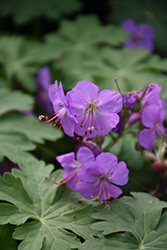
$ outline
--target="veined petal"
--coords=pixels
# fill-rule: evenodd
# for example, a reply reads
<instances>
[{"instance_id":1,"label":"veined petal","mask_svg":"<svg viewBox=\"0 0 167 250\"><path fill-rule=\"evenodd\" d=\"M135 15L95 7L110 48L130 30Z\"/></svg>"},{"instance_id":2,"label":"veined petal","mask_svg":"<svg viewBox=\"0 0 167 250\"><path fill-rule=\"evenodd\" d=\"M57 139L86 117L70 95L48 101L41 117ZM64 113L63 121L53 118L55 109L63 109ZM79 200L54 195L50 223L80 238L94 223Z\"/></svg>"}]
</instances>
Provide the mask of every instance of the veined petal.
<instances>
[{"instance_id":1,"label":"veined petal","mask_svg":"<svg viewBox=\"0 0 167 250\"><path fill-rule=\"evenodd\" d=\"M56 80L55 83L50 86L48 90L48 94L50 99L52 103L54 102L56 95L57 97L58 89L58 83Z\"/></svg>"},{"instance_id":2,"label":"veined petal","mask_svg":"<svg viewBox=\"0 0 167 250\"><path fill-rule=\"evenodd\" d=\"M159 120L159 116L160 108L158 105L151 104L153 105L149 105L145 107L142 113L142 121L143 125L149 128L154 126Z\"/></svg>"},{"instance_id":3,"label":"veined petal","mask_svg":"<svg viewBox=\"0 0 167 250\"><path fill-rule=\"evenodd\" d=\"M76 191L76 187L79 181L79 179L77 175L77 170L72 178L69 178L71 179L67 181L66 184L69 188L75 191ZM64 176L63 177L64 179Z\"/></svg>"},{"instance_id":4,"label":"veined petal","mask_svg":"<svg viewBox=\"0 0 167 250\"><path fill-rule=\"evenodd\" d=\"M107 177L111 175L114 171L116 169L118 160L116 156L111 153L107 152L104 152L102 153L96 157L96 163L98 167L99 172L104 176Z\"/></svg>"},{"instance_id":5,"label":"veined petal","mask_svg":"<svg viewBox=\"0 0 167 250\"><path fill-rule=\"evenodd\" d=\"M118 113L122 108L122 103L123 103L121 94L119 93L110 91L110 90L105 89L101 91L98 96L95 103L96 106L100 112L114 112Z\"/></svg>"},{"instance_id":6,"label":"veined petal","mask_svg":"<svg viewBox=\"0 0 167 250\"><path fill-rule=\"evenodd\" d=\"M126 163L124 162L119 162L116 168L112 174L108 179L110 182L118 185L122 185L120 186L127 184L128 180L128 176L129 172L128 168L126 167Z\"/></svg>"},{"instance_id":7,"label":"veined petal","mask_svg":"<svg viewBox=\"0 0 167 250\"><path fill-rule=\"evenodd\" d=\"M146 105L154 104L158 104L160 98L160 94L161 88L157 83L150 83L148 86L148 88L144 97L142 100L142 104L145 106Z\"/></svg>"},{"instance_id":8,"label":"veined petal","mask_svg":"<svg viewBox=\"0 0 167 250\"><path fill-rule=\"evenodd\" d=\"M78 182L77 186L76 187L76 191L80 193L83 197L87 199L91 199L97 196L98 196L100 190L98 186L98 183L89 183L81 182L82 181Z\"/></svg>"},{"instance_id":9,"label":"veined petal","mask_svg":"<svg viewBox=\"0 0 167 250\"><path fill-rule=\"evenodd\" d=\"M69 166L69 163L73 162L75 160L75 156L74 152L72 152L70 153L61 155L55 158L57 159L57 160L62 166L64 168L67 166Z\"/></svg>"},{"instance_id":10,"label":"veined petal","mask_svg":"<svg viewBox=\"0 0 167 250\"><path fill-rule=\"evenodd\" d=\"M101 190L101 194L100 192L99 200L105 200L110 197L116 198L122 194L122 190L118 187L109 183L110 182L107 182L105 183L104 192L102 188Z\"/></svg>"},{"instance_id":11,"label":"veined petal","mask_svg":"<svg viewBox=\"0 0 167 250\"><path fill-rule=\"evenodd\" d=\"M108 133L113 129L111 128L115 128L118 123L120 119L118 115L119 114L108 112L101 112L98 110L96 110L94 116L94 121L97 123L95 123L98 130L97 129L96 134L100 135L104 135Z\"/></svg>"},{"instance_id":12,"label":"veined petal","mask_svg":"<svg viewBox=\"0 0 167 250\"><path fill-rule=\"evenodd\" d=\"M139 133L139 141L138 139L139 144L150 151L152 151L152 150L154 143L154 142L156 138L156 133L155 128L151 128L149 129L145 129Z\"/></svg>"},{"instance_id":13,"label":"veined petal","mask_svg":"<svg viewBox=\"0 0 167 250\"><path fill-rule=\"evenodd\" d=\"M82 147L78 150L77 155L77 160L83 164L87 162L90 163L90 162L94 162L94 158L95 159L93 152L88 148L86 147Z\"/></svg>"},{"instance_id":14,"label":"veined petal","mask_svg":"<svg viewBox=\"0 0 167 250\"><path fill-rule=\"evenodd\" d=\"M65 96L64 91L62 85L62 83L60 81L59 88L59 95L62 101L65 102Z\"/></svg>"},{"instance_id":15,"label":"veined petal","mask_svg":"<svg viewBox=\"0 0 167 250\"><path fill-rule=\"evenodd\" d=\"M94 183L98 181L99 179L100 181L100 176L101 174L98 169L95 163L96 162L90 162L92 163L87 163L86 165L81 168L78 169L78 173L77 173L80 180L84 182L90 183Z\"/></svg>"},{"instance_id":16,"label":"veined petal","mask_svg":"<svg viewBox=\"0 0 167 250\"><path fill-rule=\"evenodd\" d=\"M74 135L75 122L72 116L70 116L67 112L67 110L61 118L61 123L65 133L70 136L73 137Z\"/></svg>"},{"instance_id":17,"label":"veined petal","mask_svg":"<svg viewBox=\"0 0 167 250\"><path fill-rule=\"evenodd\" d=\"M98 86L88 81L84 80L77 83L77 84L72 90L70 94L72 99L74 103L84 105L86 105L90 103L94 102L98 95L99 90Z\"/></svg>"}]
</instances>

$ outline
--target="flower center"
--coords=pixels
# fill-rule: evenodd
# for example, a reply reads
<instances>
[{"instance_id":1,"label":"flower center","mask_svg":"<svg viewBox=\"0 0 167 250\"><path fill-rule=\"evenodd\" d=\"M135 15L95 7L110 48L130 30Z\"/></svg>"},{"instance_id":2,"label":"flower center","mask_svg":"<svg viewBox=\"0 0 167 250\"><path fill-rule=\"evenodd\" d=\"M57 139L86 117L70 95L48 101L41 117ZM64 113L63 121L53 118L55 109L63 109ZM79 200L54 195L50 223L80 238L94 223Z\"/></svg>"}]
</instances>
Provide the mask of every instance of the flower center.
<instances>
[{"instance_id":1,"label":"flower center","mask_svg":"<svg viewBox=\"0 0 167 250\"><path fill-rule=\"evenodd\" d=\"M134 43L138 43L138 42L142 41L143 38L141 33L135 33L137 34L133 34L132 37L131 37Z\"/></svg>"},{"instance_id":2,"label":"flower center","mask_svg":"<svg viewBox=\"0 0 167 250\"><path fill-rule=\"evenodd\" d=\"M98 130L97 125L98 122L101 127L101 130L103 130L103 129L99 121L96 116L95 109L96 111L96 107L95 102L91 102L93 103L90 103L86 106L85 113L84 117L80 125L81 129L83 126L86 130L85 133L85 137L89 131L90 134L91 136L93 129Z\"/></svg>"}]
</instances>

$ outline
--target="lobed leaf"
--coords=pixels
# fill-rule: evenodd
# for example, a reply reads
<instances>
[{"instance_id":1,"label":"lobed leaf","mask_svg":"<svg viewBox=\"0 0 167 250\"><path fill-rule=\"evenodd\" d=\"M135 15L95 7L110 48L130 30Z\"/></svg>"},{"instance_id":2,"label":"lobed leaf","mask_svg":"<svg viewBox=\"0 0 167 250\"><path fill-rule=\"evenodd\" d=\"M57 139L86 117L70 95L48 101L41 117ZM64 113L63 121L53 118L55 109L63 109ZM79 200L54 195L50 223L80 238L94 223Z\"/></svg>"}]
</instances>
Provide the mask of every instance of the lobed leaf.
<instances>
[{"instance_id":1,"label":"lobed leaf","mask_svg":"<svg viewBox=\"0 0 167 250\"><path fill-rule=\"evenodd\" d=\"M0 11L3 16L10 15L12 15L14 20L15 24L19 25L24 24L28 22L32 19L34 18L38 18L41 16L45 16L46 18L55 20L61 17L61 15L70 13L80 9L82 4L77 0L71 0L70 5L67 0L57 1L59 0L47 0L49 1L41 0L36 0L35 2L32 0L27 1L27 2L19 0L15 0L15 1L11 0L7 0L7 1L3 0L1 3L1 11Z\"/></svg>"},{"instance_id":2,"label":"lobed leaf","mask_svg":"<svg viewBox=\"0 0 167 250\"><path fill-rule=\"evenodd\" d=\"M65 249L76 248L80 245L80 241L77 237L85 239L91 238L96 234L94 230L90 229L90 224L95 221L91 217L94 208L90 204L90 202L80 197L80 195L64 187L63 188L49 182L49 178L54 177L56 182L60 182L62 173L60 170L55 172L50 176L53 169L52 165L45 166L44 162L40 162L34 159L27 159L19 165L22 171L15 169L12 170L12 174L5 173L3 178L0 179L1 190L0 193L0 200L10 203L8 204L0 203L0 224L10 223L15 225L24 224L18 227L17 227L13 236L16 239L22 241L18 248L19 250L26 249L37 250L42 248L43 250L48 249ZM31 221L24 222L29 218ZM20 216L18 221L19 214Z\"/></svg>"},{"instance_id":3,"label":"lobed leaf","mask_svg":"<svg viewBox=\"0 0 167 250\"><path fill-rule=\"evenodd\" d=\"M12 112L14 113L9 113L5 115L0 117L0 132L5 132L9 131L19 133L19 132L25 135L30 141L38 143L44 143L44 139L48 140L55 141L61 138L62 134L60 130L55 131L52 125L50 124L44 124L37 119L37 117L31 116L27 116L23 114L19 113L16 113Z\"/></svg>"},{"instance_id":4,"label":"lobed leaf","mask_svg":"<svg viewBox=\"0 0 167 250\"><path fill-rule=\"evenodd\" d=\"M139 246L133 249L165 249L167 242L167 234L165 229L167 220L167 215L166 211L162 216L162 209L167 207L167 203L159 201L158 199L148 194L142 193L132 193L132 197L123 197L122 199L116 200L112 202L110 210L106 214L106 210L101 206L95 208L97 213L94 213L92 217L101 221L95 223L90 227L96 230L102 232L106 236L114 233L123 232L127 232L134 236L133 237L129 237L127 241L130 245L133 242L135 237L135 244ZM112 245L112 241L115 239L114 234L110 242ZM128 250L133 248L127 247ZM118 237L123 237L121 236L115 236Z\"/></svg>"},{"instance_id":5,"label":"lobed leaf","mask_svg":"<svg viewBox=\"0 0 167 250\"><path fill-rule=\"evenodd\" d=\"M29 158L33 158L33 156L29 153L27 151L33 150L35 149L35 145L31 142L22 134L18 132L14 132L6 131L8 132L2 131L0 133L0 142L1 140L0 147L0 161L2 161L4 157L6 157L15 163L19 163L23 161L24 159Z\"/></svg>"},{"instance_id":6,"label":"lobed leaf","mask_svg":"<svg viewBox=\"0 0 167 250\"><path fill-rule=\"evenodd\" d=\"M15 91L11 92L9 89L5 88L1 88L0 95L0 115L4 114L10 111L17 111L32 110L33 100L32 96L29 95L21 92L22 91Z\"/></svg>"}]
</instances>

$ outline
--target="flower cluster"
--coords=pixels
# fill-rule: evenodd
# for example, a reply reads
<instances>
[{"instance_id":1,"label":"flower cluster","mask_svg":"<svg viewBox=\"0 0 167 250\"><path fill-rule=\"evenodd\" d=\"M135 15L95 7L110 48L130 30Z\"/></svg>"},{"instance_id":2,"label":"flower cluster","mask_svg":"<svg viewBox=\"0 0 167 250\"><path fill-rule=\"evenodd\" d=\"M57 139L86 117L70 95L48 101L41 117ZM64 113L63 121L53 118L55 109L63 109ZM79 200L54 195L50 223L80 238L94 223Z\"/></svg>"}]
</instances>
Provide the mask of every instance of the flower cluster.
<instances>
[{"instance_id":1,"label":"flower cluster","mask_svg":"<svg viewBox=\"0 0 167 250\"><path fill-rule=\"evenodd\" d=\"M96 157L94 156L93 152L89 149L85 147L81 147L78 151L76 157L76 161L74 153L65 154L57 157L58 162L60 163L64 170L63 173L63 180L59 183L55 183L60 185L61 184L66 183L68 187L75 191L79 192L83 197L87 199L91 199L95 198L95 201L99 201L104 200L106 205L106 208L109 209L109 205L107 203L107 199L111 197L116 198L122 194L122 190L115 185L119 185L121 186L125 185L128 181L128 177L129 171L126 166L125 162L118 162L117 157L112 154L107 152L105 153L103 152ZM53 178L51 182L54 182Z\"/></svg>"},{"instance_id":2,"label":"flower cluster","mask_svg":"<svg viewBox=\"0 0 167 250\"><path fill-rule=\"evenodd\" d=\"M50 182L60 185L65 183L71 189L78 192L86 199L94 199L99 202L104 200L107 209L110 208L107 202L109 198L116 198L122 194L121 186L125 185L128 181L128 177L129 171L125 162L119 162L116 156L108 152L103 152L98 140L103 142L104 136L108 134L112 130L121 135L127 127L131 126L134 122L138 121L140 130L138 141L141 146L151 152L156 138L161 137L166 144L166 130L163 125L166 114L164 101L160 97L161 88L157 83L152 83L137 92L133 91L125 94L121 93L117 82L117 78L114 78L120 93L115 92L105 89L100 92L98 86L88 81L80 81L70 92L69 90L65 96L61 82L58 87L57 81L49 87L49 97L53 105L54 114L49 117L39 116L39 119L45 122L54 121L55 130L61 126L66 134L73 137L79 141L82 145L79 149L76 155L72 152L67 154L61 155L56 158L63 168L63 178L58 184L52 178ZM86 137L85 141L78 137Z\"/></svg>"},{"instance_id":3,"label":"flower cluster","mask_svg":"<svg viewBox=\"0 0 167 250\"><path fill-rule=\"evenodd\" d=\"M77 83L75 87L65 95L62 86L62 84L58 85L57 81L49 87L49 97L53 105L54 111L55 113L50 117L45 117L45 121L43 114L38 118L44 122L49 122L55 120L54 125L57 129L61 123L61 125L67 135L72 136L76 133L77 135L92 138L96 135L105 135L111 131L117 125L119 121L119 117L117 113L122 109L122 98L121 94L106 89L99 92L98 86L88 81L84 80Z\"/></svg>"},{"instance_id":4,"label":"flower cluster","mask_svg":"<svg viewBox=\"0 0 167 250\"><path fill-rule=\"evenodd\" d=\"M165 106L165 102L160 98L160 94L161 88L158 84L154 83L150 83L145 90L145 92L142 99L141 100L141 109L137 112L132 113L132 114L129 119L129 124L131 124L138 120L139 120L142 125L144 129L139 133L139 144L150 151L152 151L155 140L157 137L161 137L163 141L166 141L165 136L166 138L166 130L163 125L163 123L165 119L166 113Z\"/></svg>"},{"instance_id":5,"label":"flower cluster","mask_svg":"<svg viewBox=\"0 0 167 250\"><path fill-rule=\"evenodd\" d=\"M130 92L127 94L122 94L123 104L123 109L119 112L120 120L116 127L112 130L120 135L123 133L123 128L127 125L129 126L138 121L140 122L140 126L139 139L138 141L141 146L150 151L152 151L156 138L159 137L166 143L166 130L163 125L166 116L165 103L160 97L161 87L156 83L151 83L145 87L141 90L137 92ZM114 80L118 86L116 78L112 79Z\"/></svg>"},{"instance_id":6,"label":"flower cluster","mask_svg":"<svg viewBox=\"0 0 167 250\"><path fill-rule=\"evenodd\" d=\"M154 46L153 40L155 36L155 32L153 28L153 27L150 26L145 24L136 24L133 19L129 19L122 22L121 27L125 30L129 31L130 33L130 35L123 45L126 47L143 48L145 48L153 52Z\"/></svg>"}]
</instances>

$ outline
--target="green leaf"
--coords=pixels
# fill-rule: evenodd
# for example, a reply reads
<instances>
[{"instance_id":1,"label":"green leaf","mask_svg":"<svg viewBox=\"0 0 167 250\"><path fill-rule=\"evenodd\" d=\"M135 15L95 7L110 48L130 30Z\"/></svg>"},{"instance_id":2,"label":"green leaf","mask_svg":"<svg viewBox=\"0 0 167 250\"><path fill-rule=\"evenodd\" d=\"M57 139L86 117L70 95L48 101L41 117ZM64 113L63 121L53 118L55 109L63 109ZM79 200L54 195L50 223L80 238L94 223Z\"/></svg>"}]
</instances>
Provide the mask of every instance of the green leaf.
<instances>
[{"instance_id":1,"label":"green leaf","mask_svg":"<svg viewBox=\"0 0 167 250\"><path fill-rule=\"evenodd\" d=\"M25 135L30 141L38 143L44 143L44 140L48 140L55 141L61 138L63 134L60 130L55 131L54 127L49 124L45 124L40 121L39 121L37 117L29 116L20 113L16 113L12 112L14 113L9 113L5 115L0 117L0 132L6 132L10 131L15 132L19 132Z\"/></svg>"},{"instance_id":2,"label":"green leaf","mask_svg":"<svg viewBox=\"0 0 167 250\"><path fill-rule=\"evenodd\" d=\"M53 166L49 165L45 166L44 162L40 162L34 159L29 159L19 165L22 171L15 169L12 170L12 174L5 173L3 178L0 179L0 184L1 188L0 193L0 199L10 203L6 205L7 204L0 203L0 224L11 223L16 225L23 223L25 223L21 226L17 227L13 237L18 240L23 240L19 246L18 250L26 249L37 250L42 248L42 250L53 249L65 249L76 248L80 245L80 241L77 236L86 239L93 237L93 234L97 235L94 230L90 229L90 224L95 221L91 217L94 208L90 205L90 201L86 201L85 199L81 198L79 194L72 191L65 187L60 187L57 185L50 183L50 178L54 177L56 182L60 182L62 175L62 171L59 170L50 175L53 170ZM31 222L25 222L27 218L31 218Z\"/></svg>"},{"instance_id":3,"label":"green leaf","mask_svg":"<svg viewBox=\"0 0 167 250\"><path fill-rule=\"evenodd\" d=\"M5 132L0 132L0 142L1 140L0 147L0 160L2 161L4 157L6 157L15 163L19 163L23 161L26 158L33 158L33 156L29 153L25 151L35 150L35 145L31 142L22 134L18 132L14 132L6 131L8 132L3 131Z\"/></svg>"},{"instance_id":4,"label":"green leaf","mask_svg":"<svg viewBox=\"0 0 167 250\"><path fill-rule=\"evenodd\" d=\"M61 27L59 31L60 35L61 35L70 41L76 44L76 47L80 45L82 45L86 47L87 44L97 44L100 42L106 42L112 45L118 45L125 40L125 39L127 35L128 34L118 27L113 25L102 26L97 16L90 15L86 16L78 16L78 18L77 19L73 21L65 20L61 22Z\"/></svg>"},{"instance_id":5,"label":"green leaf","mask_svg":"<svg viewBox=\"0 0 167 250\"><path fill-rule=\"evenodd\" d=\"M84 64L95 58L101 48L105 46L115 46L120 45L127 35L127 34L117 27L112 25L103 26L97 17L92 15L87 16L79 16L75 21L63 20L61 23L58 32L50 34L46 36L46 42L44 46L45 58L52 60L56 58L55 68L56 68L63 72L67 79L63 84L69 88L74 87L77 82L83 79L90 80L90 76L84 68Z\"/></svg>"},{"instance_id":6,"label":"green leaf","mask_svg":"<svg viewBox=\"0 0 167 250\"><path fill-rule=\"evenodd\" d=\"M11 92L9 89L5 88L1 88L0 95L0 115L4 114L10 111L19 111L30 110L32 109L33 101L33 97L27 94L23 93L20 91L15 91Z\"/></svg>"},{"instance_id":7,"label":"green leaf","mask_svg":"<svg viewBox=\"0 0 167 250\"><path fill-rule=\"evenodd\" d=\"M14 230L14 228L15 227L6 225L4 226L0 226L0 249L3 250L16 250L17 248L17 242L16 244L15 240L12 239L12 235Z\"/></svg>"},{"instance_id":8,"label":"green leaf","mask_svg":"<svg viewBox=\"0 0 167 250\"><path fill-rule=\"evenodd\" d=\"M93 214L93 218L101 221L95 223L90 227L96 230L101 232L105 235L107 235L119 232L127 232L134 236L129 238L128 240L129 244L134 242L134 237L136 241L136 246L138 243L138 248L134 249L165 249L167 244L167 234L165 229L167 221L167 211L162 216L162 209L167 207L167 203L159 201L158 199L148 194L142 193L132 193L133 197L124 197L121 199L113 201L110 206L110 210L106 213L106 211L103 206L96 207L96 213ZM114 234L111 239L115 239ZM110 241L111 245L112 245L112 240ZM128 249L133 249L129 247ZM118 244L119 247L119 241Z\"/></svg>"},{"instance_id":9,"label":"green leaf","mask_svg":"<svg viewBox=\"0 0 167 250\"><path fill-rule=\"evenodd\" d=\"M80 1L76 0L71 0L69 5L68 0L60 0L62 1L54 0L47 0L49 1L41 0L35 0L37 1L30 0L26 2L25 1L17 0L2 0L1 3L1 9L0 11L3 16L10 15L12 15L14 19L15 24L20 25L24 24L30 21L34 18L39 18L37 17L43 16L49 19L51 19L55 20L59 18L64 14L68 14L73 12L76 11L81 8L82 5Z\"/></svg>"},{"instance_id":10,"label":"green leaf","mask_svg":"<svg viewBox=\"0 0 167 250\"><path fill-rule=\"evenodd\" d=\"M40 43L36 41L31 41L24 38L20 36L2 36L0 39L0 62L8 80L12 80L15 79L27 90L31 92L34 92L36 88L36 83L34 79L34 75L36 74L37 70L43 61L42 56L42 48Z\"/></svg>"},{"instance_id":11,"label":"green leaf","mask_svg":"<svg viewBox=\"0 0 167 250\"><path fill-rule=\"evenodd\" d=\"M134 90L140 90L145 86L152 82L157 83L162 86L162 94L167 105L167 101L165 93L167 89L166 85L167 79L166 75L159 70L154 70L146 67L147 63L149 64L151 56L148 51L140 49L132 49L126 48L119 50L108 48L103 48L95 58L93 58L83 65L82 71L84 71L91 75L91 77L96 84L102 89L106 88L118 91L115 82L111 79L118 78L119 85L122 92L126 92ZM82 73L78 70L78 74Z\"/></svg>"},{"instance_id":12,"label":"green leaf","mask_svg":"<svg viewBox=\"0 0 167 250\"><path fill-rule=\"evenodd\" d=\"M139 247L135 239L130 236L131 235L125 234L111 234L113 235L109 235L100 239L97 238L93 239L89 239L84 242L79 248L79 250L89 250L93 249L100 250L131 250L140 250L143 248L139 248Z\"/></svg>"}]
</instances>

